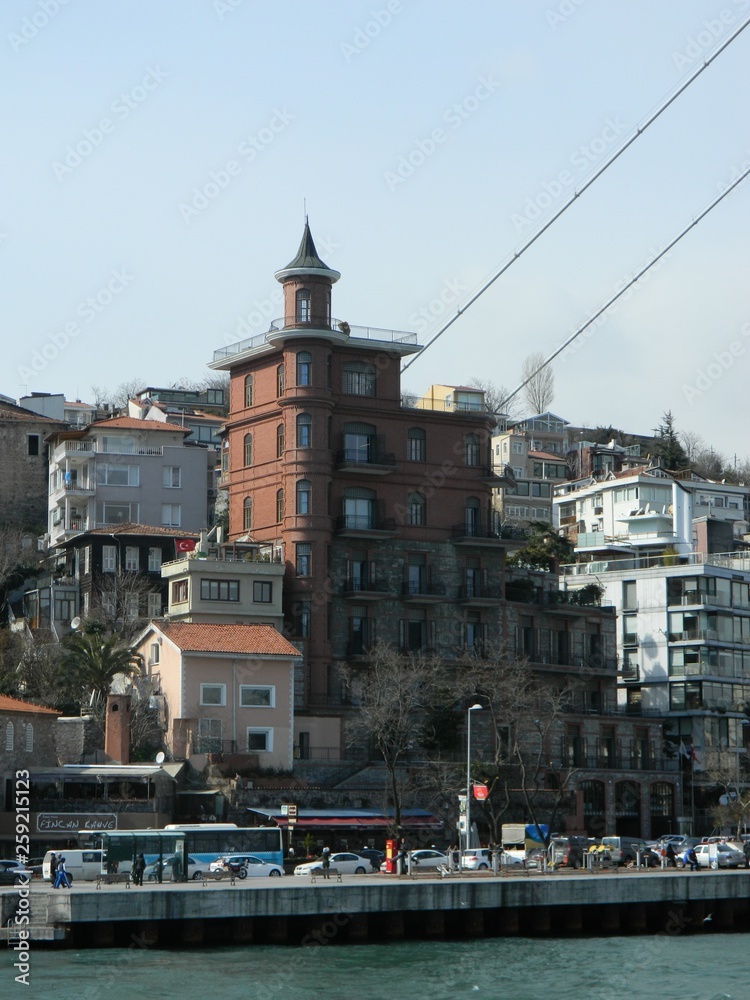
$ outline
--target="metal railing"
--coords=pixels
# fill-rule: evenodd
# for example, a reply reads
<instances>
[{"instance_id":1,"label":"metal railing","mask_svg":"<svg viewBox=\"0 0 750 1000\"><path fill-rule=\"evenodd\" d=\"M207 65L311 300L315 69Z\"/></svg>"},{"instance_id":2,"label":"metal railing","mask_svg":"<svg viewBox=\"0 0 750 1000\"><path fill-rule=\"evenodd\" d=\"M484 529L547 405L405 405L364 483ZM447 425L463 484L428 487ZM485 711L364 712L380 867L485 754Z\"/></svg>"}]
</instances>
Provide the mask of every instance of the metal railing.
<instances>
[{"instance_id":1,"label":"metal railing","mask_svg":"<svg viewBox=\"0 0 750 1000\"><path fill-rule=\"evenodd\" d=\"M385 518L372 515L355 515L350 514L339 516L336 521L336 531L390 531L395 532L396 528L396 523L394 518Z\"/></svg>"},{"instance_id":2,"label":"metal railing","mask_svg":"<svg viewBox=\"0 0 750 1000\"><path fill-rule=\"evenodd\" d=\"M391 453L380 452L376 450L370 450L366 453L356 449L347 449L336 452L336 466L380 466L395 467L396 463L396 459L395 454Z\"/></svg>"},{"instance_id":3,"label":"metal railing","mask_svg":"<svg viewBox=\"0 0 750 1000\"><path fill-rule=\"evenodd\" d=\"M285 317L272 320L267 331L249 338L213 351L213 361L223 360L263 346L272 340L276 334L285 330L318 330L345 333L353 339L361 339L392 343L417 344L416 333L378 328L350 325L346 321L325 317L315 317L309 322L294 322L287 325Z\"/></svg>"}]
</instances>

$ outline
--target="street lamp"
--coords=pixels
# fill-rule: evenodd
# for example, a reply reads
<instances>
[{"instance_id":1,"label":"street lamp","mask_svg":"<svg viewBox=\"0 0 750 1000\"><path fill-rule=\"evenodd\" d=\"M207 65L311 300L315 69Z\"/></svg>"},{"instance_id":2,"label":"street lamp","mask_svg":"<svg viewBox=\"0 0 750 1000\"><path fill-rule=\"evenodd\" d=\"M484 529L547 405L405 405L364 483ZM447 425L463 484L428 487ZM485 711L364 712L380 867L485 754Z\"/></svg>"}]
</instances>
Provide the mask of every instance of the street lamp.
<instances>
[{"instance_id":1,"label":"street lamp","mask_svg":"<svg viewBox=\"0 0 750 1000\"><path fill-rule=\"evenodd\" d=\"M471 712L483 709L481 704L477 703L469 707L467 711L467 761L466 784L466 801L465 814L466 832L465 849L468 851L470 847L471 825L470 809L471 801Z\"/></svg>"}]
</instances>

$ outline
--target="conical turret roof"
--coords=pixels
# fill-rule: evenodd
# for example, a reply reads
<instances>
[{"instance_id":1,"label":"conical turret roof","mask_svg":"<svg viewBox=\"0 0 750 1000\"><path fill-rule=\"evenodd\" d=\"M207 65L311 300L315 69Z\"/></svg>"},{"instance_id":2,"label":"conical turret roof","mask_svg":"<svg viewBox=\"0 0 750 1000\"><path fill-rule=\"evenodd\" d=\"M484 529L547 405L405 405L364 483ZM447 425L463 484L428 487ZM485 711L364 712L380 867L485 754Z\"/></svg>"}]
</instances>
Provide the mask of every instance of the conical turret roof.
<instances>
[{"instance_id":1,"label":"conical turret roof","mask_svg":"<svg viewBox=\"0 0 750 1000\"><path fill-rule=\"evenodd\" d=\"M302 237L297 254L284 268L276 272L275 276L277 280L282 281L289 276L308 273L326 276L333 282L337 281L340 277L340 272L331 269L322 260L318 254L307 219L306 219Z\"/></svg>"}]
</instances>

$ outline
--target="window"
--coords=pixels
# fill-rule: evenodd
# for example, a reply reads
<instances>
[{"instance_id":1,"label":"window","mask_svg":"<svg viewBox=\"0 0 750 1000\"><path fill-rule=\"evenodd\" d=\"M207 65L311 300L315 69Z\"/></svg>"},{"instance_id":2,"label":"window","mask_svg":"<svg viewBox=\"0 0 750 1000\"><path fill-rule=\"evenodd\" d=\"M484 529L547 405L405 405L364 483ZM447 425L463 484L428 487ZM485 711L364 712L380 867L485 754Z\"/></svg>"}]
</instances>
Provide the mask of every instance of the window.
<instances>
[{"instance_id":1,"label":"window","mask_svg":"<svg viewBox=\"0 0 750 1000\"><path fill-rule=\"evenodd\" d=\"M219 753L222 749L222 725L220 719L203 718L198 720L195 745L193 748L196 753Z\"/></svg>"},{"instance_id":2,"label":"window","mask_svg":"<svg viewBox=\"0 0 750 1000\"><path fill-rule=\"evenodd\" d=\"M158 641L150 643L148 665L155 665L160 663L160 645Z\"/></svg>"},{"instance_id":3,"label":"window","mask_svg":"<svg viewBox=\"0 0 750 1000\"><path fill-rule=\"evenodd\" d=\"M344 394L374 397L376 393L376 370L373 365L362 362L348 362L343 365L342 390Z\"/></svg>"},{"instance_id":4,"label":"window","mask_svg":"<svg viewBox=\"0 0 750 1000\"><path fill-rule=\"evenodd\" d=\"M480 457L479 440L477 435L473 434L468 434L465 438L465 464L468 466L478 466Z\"/></svg>"},{"instance_id":5,"label":"window","mask_svg":"<svg viewBox=\"0 0 750 1000\"><path fill-rule=\"evenodd\" d=\"M524 454L524 445L523 441L512 441L512 454Z\"/></svg>"},{"instance_id":6,"label":"window","mask_svg":"<svg viewBox=\"0 0 750 1000\"><path fill-rule=\"evenodd\" d=\"M279 524L283 520L284 512L284 489L279 489L276 494L276 520Z\"/></svg>"},{"instance_id":7,"label":"window","mask_svg":"<svg viewBox=\"0 0 750 1000\"><path fill-rule=\"evenodd\" d=\"M40 453L40 434L27 434L27 456L38 456Z\"/></svg>"},{"instance_id":8,"label":"window","mask_svg":"<svg viewBox=\"0 0 750 1000\"><path fill-rule=\"evenodd\" d=\"M200 686L200 704L204 706L224 706L226 703L226 684L214 684L202 683Z\"/></svg>"},{"instance_id":9,"label":"window","mask_svg":"<svg viewBox=\"0 0 750 1000\"><path fill-rule=\"evenodd\" d=\"M253 405L253 375L246 375L244 382L244 406L247 408Z\"/></svg>"},{"instance_id":10,"label":"window","mask_svg":"<svg viewBox=\"0 0 750 1000\"><path fill-rule=\"evenodd\" d=\"M622 585L623 589L623 610L637 610L638 606L637 597L637 586L636 581L624 581Z\"/></svg>"},{"instance_id":11,"label":"window","mask_svg":"<svg viewBox=\"0 0 750 1000\"><path fill-rule=\"evenodd\" d=\"M29 753L33 752L34 746L34 735L33 724L27 722L25 729L24 736L25 752Z\"/></svg>"},{"instance_id":12,"label":"window","mask_svg":"<svg viewBox=\"0 0 750 1000\"><path fill-rule=\"evenodd\" d=\"M295 563L296 569L297 576L309 576L311 573L311 543L296 543L296 559Z\"/></svg>"},{"instance_id":13,"label":"window","mask_svg":"<svg viewBox=\"0 0 750 1000\"><path fill-rule=\"evenodd\" d=\"M180 580L172 583L171 597L172 603L183 603L188 601L188 580Z\"/></svg>"},{"instance_id":14,"label":"window","mask_svg":"<svg viewBox=\"0 0 750 1000\"><path fill-rule=\"evenodd\" d=\"M415 526L424 526L426 523L426 502L424 496L419 493L412 493L408 495L407 506L407 524Z\"/></svg>"},{"instance_id":15,"label":"window","mask_svg":"<svg viewBox=\"0 0 750 1000\"><path fill-rule=\"evenodd\" d=\"M276 448L277 458L283 457L284 451L284 424L278 424L276 432Z\"/></svg>"},{"instance_id":16,"label":"window","mask_svg":"<svg viewBox=\"0 0 750 1000\"><path fill-rule=\"evenodd\" d=\"M175 466L168 466L163 468L163 486L166 488L181 488L181 467Z\"/></svg>"},{"instance_id":17,"label":"window","mask_svg":"<svg viewBox=\"0 0 750 1000\"><path fill-rule=\"evenodd\" d=\"M284 365L280 364L276 370L276 385L277 397L283 396L285 389L285 380Z\"/></svg>"},{"instance_id":18,"label":"window","mask_svg":"<svg viewBox=\"0 0 750 1000\"><path fill-rule=\"evenodd\" d=\"M5 751L14 751L14 743L15 729L12 721L8 721L5 728Z\"/></svg>"},{"instance_id":19,"label":"window","mask_svg":"<svg viewBox=\"0 0 750 1000\"><path fill-rule=\"evenodd\" d=\"M426 458L426 436L424 430L417 428L412 428L408 430L407 441L407 459L411 461L425 462Z\"/></svg>"},{"instance_id":20,"label":"window","mask_svg":"<svg viewBox=\"0 0 750 1000\"><path fill-rule=\"evenodd\" d=\"M478 535L480 531L480 503L478 499L473 497L468 497L466 500L464 514L465 526L465 531L467 536L473 537Z\"/></svg>"},{"instance_id":21,"label":"window","mask_svg":"<svg viewBox=\"0 0 750 1000\"><path fill-rule=\"evenodd\" d=\"M240 685L240 703L241 707L265 708L275 708L275 686L247 685Z\"/></svg>"},{"instance_id":22,"label":"window","mask_svg":"<svg viewBox=\"0 0 750 1000\"><path fill-rule=\"evenodd\" d=\"M345 491L343 502L344 526L347 528L368 530L374 528L376 524L376 496L374 491L364 488L352 488Z\"/></svg>"},{"instance_id":23,"label":"window","mask_svg":"<svg viewBox=\"0 0 750 1000\"><path fill-rule=\"evenodd\" d=\"M375 642L374 628L375 622L367 618L367 608L363 606L355 606L351 608L350 626L349 655L361 655Z\"/></svg>"},{"instance_id":24,"label":"window","mask_svg":"<svg viewBox=\"0 0 750 1000\"><path fill-rule=\"evenodd\" d=\"M252 497L246 497L243 502L243 529L246 533L252 530Z\"/></svg>"},{"instance_id":25,"label":"window","mask_svg":"<svg viewBox=\"0 0 750 1000\"><path fill-rule=\"evenodd\" d=\"M299 323L309 323L311 316L311 298L309 290L305 289L298 289L295 295L295 321Z\"/></svg>"},{"instance_id":26,"label":"window","mask_svg":"<svg viewBox=\"0 0 750 1000\"><path fill-rule=\"evenodd\" d=\"M344 462L349 463L366 464L378 461L376 430L375 426L367 423L349 423L344 426Z\"/></svg>"},{"instance_id":27,"label":"window","mask_svg":"<svg viewBox=\"0 0 750 1000\"><path fill-rule=\"evenodd\" d=\"M272 583L269 581L253 581L253 603L272 603Z\"/></svg>"},{"instance_id":28,"label":"window","mask_svg":"<svg viewBox=\"0 0 750 1000\"><path fill-rule=\"evenodd\" d=\"M311 385L312 377L312 355L308 352L299 352L296 357L296 381L298 386L307 386Z\"/></svg>"},{"instance_id":29,"label":"window","mask_svg":"<svg viewBox=\"0 0 750 1000\"><path fill-rule=\"evenodd\" d=\"M140 467L137 465L118 465L103 463L96 466L96 477L97 485L124 486L128 486L135 487L139 486L139 478Z\"/></svg>"},{"instance_id":30,"label":"window","mask_svg":"<svg viewBox=\"0 0 750 1000\"><path fill-rule=\"evenodd\" d=\"M273 729L265 729L247 728L247 748L248 752L271 752L273 749Z\"/></svg>"},{"instance_id":31,"label":"window","mask_svg":"<svg viewBox=\"0 0 750 1000\"><path fill-rule=\"evenodd\" d=\"M83 571L84 575L89 575L91 571L91 545L84 546L83 555Z\"/></svg>"},{"instance_id":32,"label":"window","mask_svg":"<svg viewBox=\"0 0 750 1000\"><path fill-rule=\"evenodd\" d=\"M156 547L150 547L148 553L148 568L149 572L160 572L162 561L162 552L160 548Z\"/></svg>"},{"instance_id":33,"label":"window","mask_svg":"<svg viewBox=\"0 0 750 1000\"><path fill-rule=\"evenodd\" d=\"M117 564L117 546L113 545L103 545L102 550L102 572L116 572Z\"/></svg>"},{"instance_id":34,"label":"window","mask_svg":"<svg viewBox=\"0 0 750 1000\"><path fill-rule=\"evenodd\" d=\"M133 595L126 595L124 602L124 618L133 620L140 616L140 606L139 597L137 594Z\"/></svg>"},{"instance_id":35,"label":"window","mask_svg":"<svg viewBox=\"0 0 750 1000\"><path fill-rule=\"evenodd\" d=\"M162 597L160 592L155 591L147 594L147 614L149 618L161 617L162 605Z\"/></svg>"},{"instance_id":36,"label":"window","mask_svg":"<svg viewBox=\"0 0 750 1000\"><path fill-rule=\"evenodd\" d=\"M310 638L311 630L311 602L307 601L302 601L295 604L294 621L294 632L297 637L306 639Z\"/></svg>"},{"instance_id":37,"label":"window","mask_svg":"<svg viewBox=\"0 0 750 1000\"><path fill-rule=\"evenodd\" d=\"M139 519L139 503L114 503L104 502L102 506L103 520L104 524L117 524L138 523Z\"/></svg>"},{"instance_id":38,"label":"window","mask_svg":"<svg viewBox=\"0 0 750 1000\"><path fill-rule=\"evenodd\" d=\"M252 466L253 462L253 447L252 434L246 434L244 437L244 466L247 467Z\"/></svg>"},{"instance_id":39,"label":"window","mask_svg":"<svg viewBox=\"0 0 750 1000\"><path fill-rule=\"evenodd\" d=\"M239 602L239 581L235 580L219 580L203 579L201 582L201 599L207 601L222 601Z\"/></svg>"},{"instance_id":40,"label":"window","mask_svg":"<svg viewBox=\"0 0 750 1000\"><path fill-rule=\"evenodd\" d=\"M311 485L309 481L305 480L299 480L296 485L296 513L302 515L311 513Z\"/></svg>"},{"instance_id":41,"label":"window","mask_svg":"<svg viewBox=\"0 0 750 1000\"><path fill-rule=\"evenodd\" d=\"M125 551L125 570L128 571L138 572L140 565L140 549L136 546L126 546Z\"/></svg>"},{"instance_id":42,"label":"window","mask_svg":"<svg viewBox=\"0 0 750 1000\"><path fill-rule=\"evenodd\" d=\"M298 414L296 421L296 448L307 448L311 447L311 418L309 414Z\"/></svg>"},{"instance_id":43,"label":"window","mask_svg":"<svg viewBox=\"0 0 750 1000\"><path fill-rule=\"evenodd\" d=\"M181 504L162 504L162 525L170 527L179 527L181 523Z\"/></svg>"}]
</instances>

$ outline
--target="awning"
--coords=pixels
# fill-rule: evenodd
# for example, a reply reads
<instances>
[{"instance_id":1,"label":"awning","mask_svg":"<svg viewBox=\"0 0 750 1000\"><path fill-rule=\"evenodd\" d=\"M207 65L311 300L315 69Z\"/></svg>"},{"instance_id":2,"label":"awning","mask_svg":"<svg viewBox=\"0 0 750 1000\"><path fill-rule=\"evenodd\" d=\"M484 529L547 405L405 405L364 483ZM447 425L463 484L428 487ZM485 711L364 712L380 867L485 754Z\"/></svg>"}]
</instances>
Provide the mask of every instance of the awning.
<instances>
[{"instance_id":1,"label":"awning","mask_svg":"<svg viewBox=\"0 0 750 1000\"><path fill-rule=\"evenodd\" d=\"M295 828L306 828L385 829L393 826L393 817L374 810L339 810L298 808ZM401 815L401 826L406 829L441 829L443 825L442 821L433 815L423 810L404 810ZM287 817L280 809L261 809L248 807L249 812L271 821L283 829L289 825Z\"/></svg>"}]
</instances>

